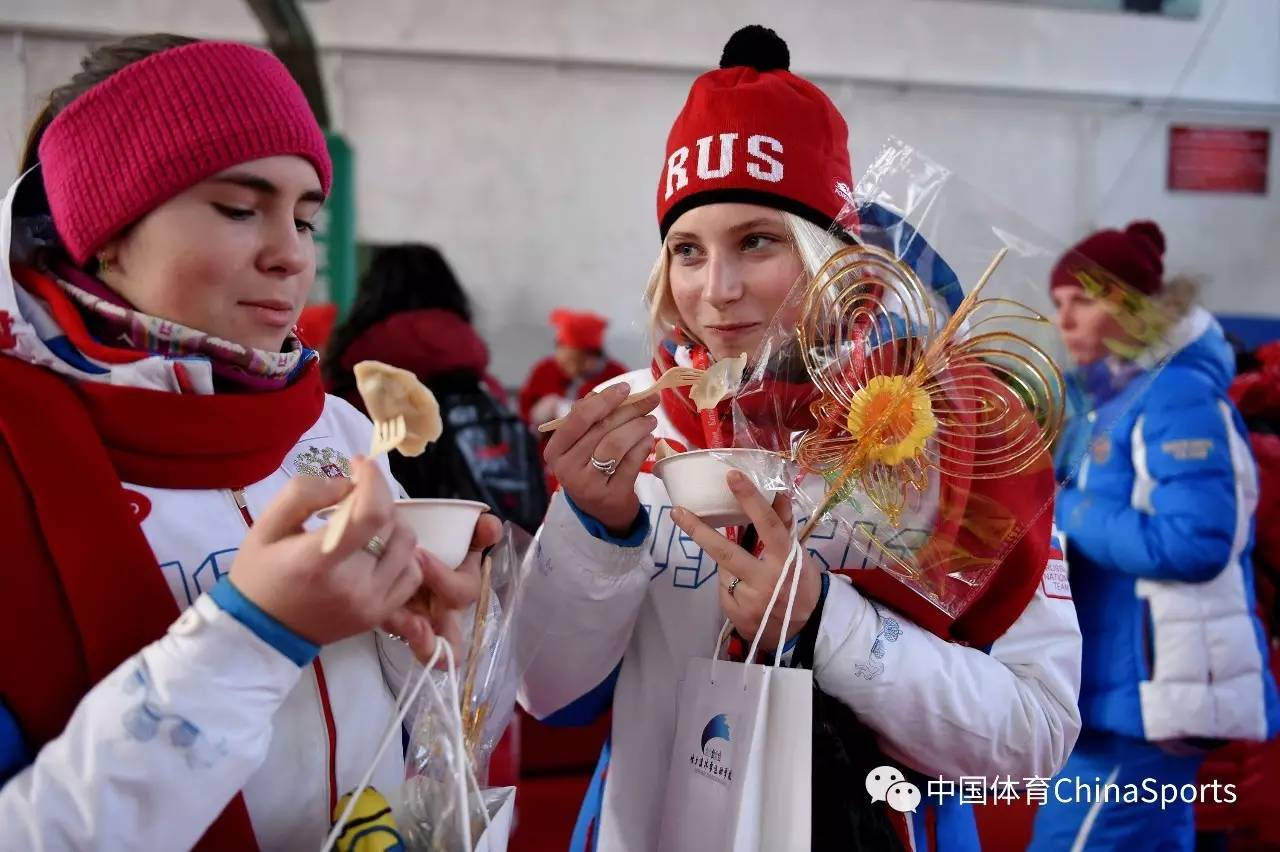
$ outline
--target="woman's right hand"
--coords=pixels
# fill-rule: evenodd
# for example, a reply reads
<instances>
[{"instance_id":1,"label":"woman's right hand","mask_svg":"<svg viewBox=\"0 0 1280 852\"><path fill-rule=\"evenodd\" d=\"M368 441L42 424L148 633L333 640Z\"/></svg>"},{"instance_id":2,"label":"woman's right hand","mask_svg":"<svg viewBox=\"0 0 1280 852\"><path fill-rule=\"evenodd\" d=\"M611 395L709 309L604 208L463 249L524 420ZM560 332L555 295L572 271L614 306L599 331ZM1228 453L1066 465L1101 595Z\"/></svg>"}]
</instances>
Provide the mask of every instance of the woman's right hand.
<instances>
[{"instance_id":1,"label":"woman's right hand","mask_svg":"<svg viewBox=\"0 0 1280 852\"><path fill-rule=\"evenodd\" d=\"M427 555L417 550L416 536L408 526L394 520L393 498L387 482L375 463L367 459L356 459L352 466L353 486L349 480L306 476L294 477L255 523L234 560L230 577L240 592L295 633L316 644L323 645L371 630L387 621L416 593L423 581L422 561ZM333 505L353 490L355 506L345 530L332 554L322 553L323 528L304 533L301 525L317 511ZM375 534L385 543L380 556L376 557L366 547Z\"/></svg>"},{"instance_id":2,"label":"woman's right hand","mask_svg":"<svg viewBox=\"0 0 1280 852\"><path fill-rule=\"evenodd\" d=\"M631 390L626 383L618 383L578 401L548 443L544 455L547 465L573 503L583 512L599 521L613 534L622 535L630 529L641 509L634 485L641 469L654 444L653 432L658 422L650 413L657 407L660 397L656 394L637 404L621 406ZM593 458L601 462L616 461L617 467L612 476L607 476L591 464Z\"/></svg>"}]
</instances>

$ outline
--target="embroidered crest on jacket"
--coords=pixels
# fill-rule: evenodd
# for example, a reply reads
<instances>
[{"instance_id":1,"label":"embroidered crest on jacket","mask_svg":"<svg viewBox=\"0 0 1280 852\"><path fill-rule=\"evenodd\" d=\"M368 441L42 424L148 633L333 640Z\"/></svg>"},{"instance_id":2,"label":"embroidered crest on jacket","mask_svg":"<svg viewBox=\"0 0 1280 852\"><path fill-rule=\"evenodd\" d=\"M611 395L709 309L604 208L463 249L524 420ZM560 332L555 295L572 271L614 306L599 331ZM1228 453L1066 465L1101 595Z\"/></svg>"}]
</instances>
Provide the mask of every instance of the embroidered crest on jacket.
<instances>
[{"instance_id":1,"label":"embroidered crest on jacket","mask_svg":"<svg viewBox=\"0 0 1280 852\"><path fill-rule=\"evenodd\" d=\"M331 478L350 478L351 471L349 458L341 452L331 447L322 447L310 446L305 451L298 454L294 457L294 464L299 475L320 476Z\"/></svg>"}]
</instances>

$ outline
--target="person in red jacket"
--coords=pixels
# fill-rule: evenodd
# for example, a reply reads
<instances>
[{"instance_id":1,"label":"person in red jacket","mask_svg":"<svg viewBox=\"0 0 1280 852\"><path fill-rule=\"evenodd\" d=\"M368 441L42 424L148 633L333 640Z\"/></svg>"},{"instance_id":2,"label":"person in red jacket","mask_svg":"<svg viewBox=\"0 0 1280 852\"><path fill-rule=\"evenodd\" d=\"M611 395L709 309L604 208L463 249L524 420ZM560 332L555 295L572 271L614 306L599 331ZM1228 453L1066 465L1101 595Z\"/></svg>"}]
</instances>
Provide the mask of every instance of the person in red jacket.
<instances>
[{"instance_id":1,"label":"person in red jacket","mask_svg":"<svg viewBox=\"0 0 1280 852\"><path fill-rule=\"evenodd\" d=\"M1274 574L1280 574L1280 340L1262 345L1248 357L1252 363L1244 365L1229 388L1229 395L1240 411L1249 430L1250 445L1258 467L1260 496L1256 528L1255 556ZM1270 625L1273 631L1280 630L1280 623Z\"/></svg>"},{"instance_id":2,"label":"person in red jacket","mask_svg":"<svg viewBox=\"0 0 1280 852\"><path fill-rule=\"evenodd\" d=\"M1254 574L1260 614L1270 644L1270 667L1275 678L1280 679L1280 341L1272 341L1237 359L1237 375L1227 393L1240 411L1249 432L1250 446L1257 466L1259 497L1255 525ZM1272 816L1271 801L1280 777L1280 737L1263 744L1233 741L1208 755L1198 776L1201 783L1235 784L1236 800L1229 803L1199 802L1195 814L1202 848L1212 839L1240 851L1273 849L1280 845L1280 825Z\"/></svg>"},{"instance_id":3,"label":"person in red jacket","mask_svg":"<svg viewBox=\"0 0 1280 852\"><path fill-rule=\"evenodd\" d=\"M556 332L554 354L535 364L520 393L519 399L521 416L534 428L567 413L573 401L585 396L600 384L627 372L625 366L609 358L604 350L604 336L608 320L590 312L579 312L561 308L551 312L550 321Z\"/></svg>"}]
</instances>

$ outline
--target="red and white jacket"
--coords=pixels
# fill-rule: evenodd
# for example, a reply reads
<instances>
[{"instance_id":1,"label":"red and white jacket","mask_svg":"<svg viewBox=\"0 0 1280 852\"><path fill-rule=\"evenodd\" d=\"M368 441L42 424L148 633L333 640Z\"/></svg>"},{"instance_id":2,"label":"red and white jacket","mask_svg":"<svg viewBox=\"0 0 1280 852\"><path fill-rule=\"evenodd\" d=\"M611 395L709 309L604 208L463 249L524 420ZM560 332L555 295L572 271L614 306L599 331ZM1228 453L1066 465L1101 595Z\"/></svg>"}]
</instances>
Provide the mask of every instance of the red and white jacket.
<instances>
[{"instance_id":1,"label":"red and white jacket","mask_svg":"<svg viewBox=\"0 0 1280 852\"><path fill-rule=\"evenodd\" d=\"M342 399L326 397L321 415L270 475L237 491L166 489L122 483L181 614L165 635L122 663L82 698L61 734L47 742L30 763L0 787L0 818L6 849L185 849L195 844L229 801L241 790L260 849L316 850L327 834L335 801L357 785L394 714L395 692L413 663L406 646L373 632L325 646L311 664L300 665L218 605L208 593L227 572L251 524L292 477L302 474L342 476L354 454L366 452L373 430L368 420ZM55 372L71 380L178 391L172 360L155 357L115 366L106 373L81 371L49 349L45 341L51 319L40 304L15 285L9 265L12 189L0 214L0 312L6 317L4 354ZM399 788L405 773L400 750L392 749L378 766L372 784L387 793ZM184 361L188 385L213 389L207 363ZM31 635L31 648L4 648L4 654L39 654L41 636ZM381 466L390 488L399 491L383 458ZM76 536L73 528L55 534Z\"/></svg>"}]
</instances>

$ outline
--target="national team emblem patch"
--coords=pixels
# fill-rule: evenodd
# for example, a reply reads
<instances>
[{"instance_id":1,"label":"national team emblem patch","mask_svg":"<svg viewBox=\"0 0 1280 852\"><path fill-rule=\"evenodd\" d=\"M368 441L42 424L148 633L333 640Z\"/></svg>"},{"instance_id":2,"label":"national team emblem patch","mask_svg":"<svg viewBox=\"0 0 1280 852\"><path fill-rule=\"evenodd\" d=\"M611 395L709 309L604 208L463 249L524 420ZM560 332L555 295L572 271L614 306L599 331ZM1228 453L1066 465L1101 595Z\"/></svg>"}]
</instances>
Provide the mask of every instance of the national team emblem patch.
<instances>
[{"instance_id":1,"label":"national team emblem patch","mask_svg":"<svg viewBox=\"0 0 1280 852\"><path fill-rule=\"evenodd\" d=\"M1042 577L1042 587L1046 597L1064 600L1072 600L1068 571L1060 541L1055 534L1051 540L1050 549L1046 567Z\"/></svg>"},{"instance_id":2,"label":"national team emblem patch","mask_svg":"<svg viewBox=\"0 0 1280 852\"><path fill-rule=\"evenodd\" d=\"M1106 464L1111 455L1112 447L1111 439L1109 435L1104 434L1095 439L1092 446L1092 456L1095 463L1100 464Z\"/></svg>"},{"instance_id":3,"label":"national team emblem patch","mask_svg":"<svg viewBox=\"0 0 1280 852\"><path fill-rule=\"evenodd\" d=\"M319 448L311 445L305 451L298 454L294 457L294 464L299 475L335 478L350 478L351 470L348 457L331 447Z\"/></svg>"}]
</instances>

